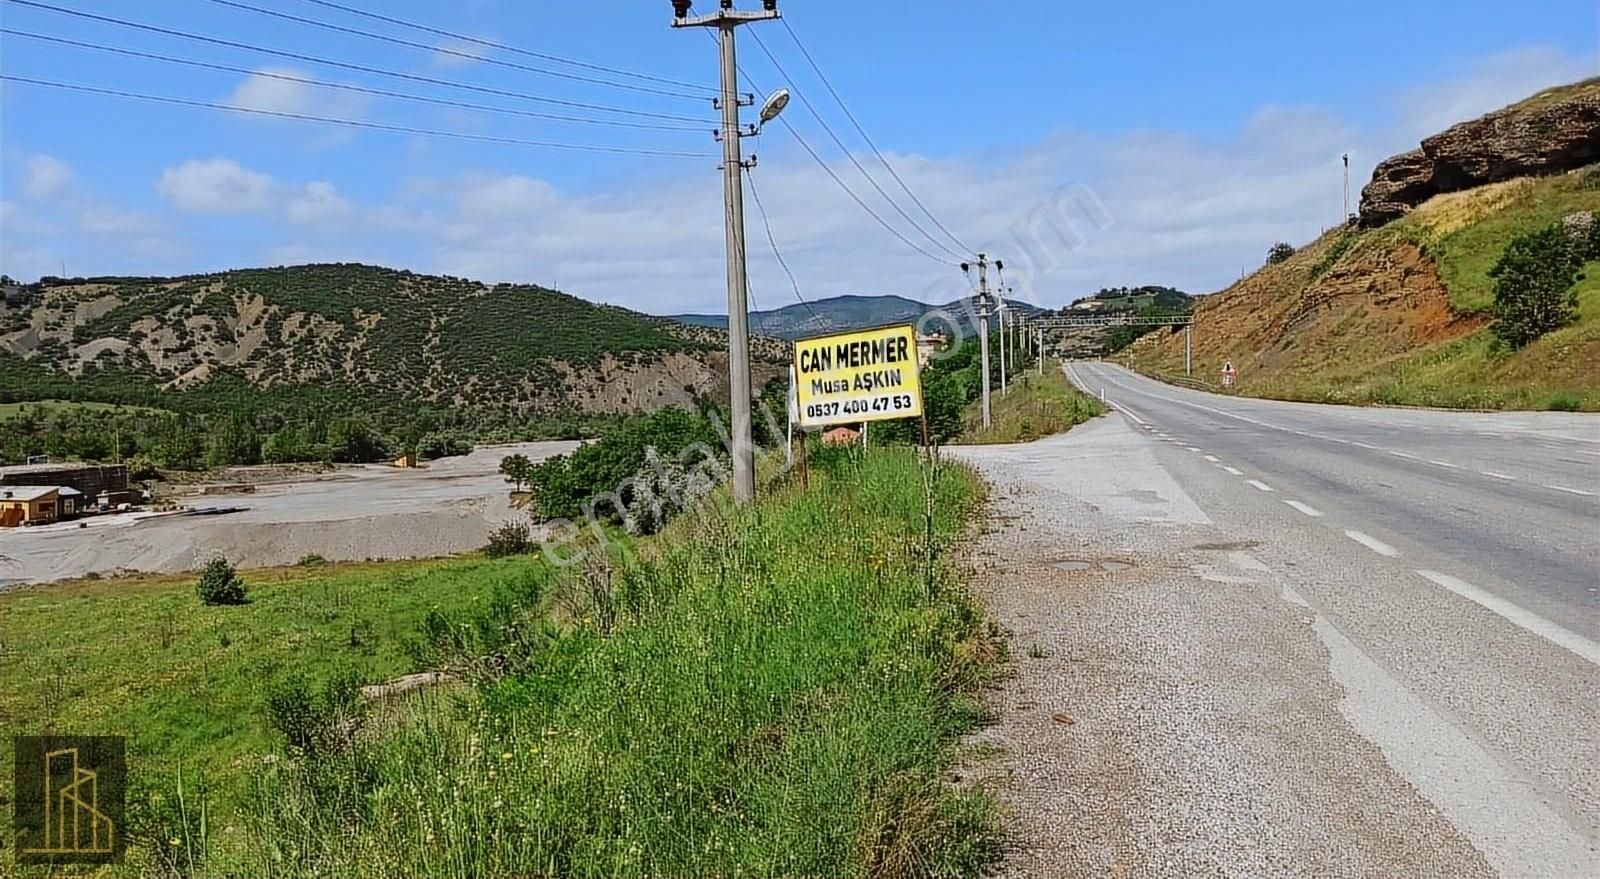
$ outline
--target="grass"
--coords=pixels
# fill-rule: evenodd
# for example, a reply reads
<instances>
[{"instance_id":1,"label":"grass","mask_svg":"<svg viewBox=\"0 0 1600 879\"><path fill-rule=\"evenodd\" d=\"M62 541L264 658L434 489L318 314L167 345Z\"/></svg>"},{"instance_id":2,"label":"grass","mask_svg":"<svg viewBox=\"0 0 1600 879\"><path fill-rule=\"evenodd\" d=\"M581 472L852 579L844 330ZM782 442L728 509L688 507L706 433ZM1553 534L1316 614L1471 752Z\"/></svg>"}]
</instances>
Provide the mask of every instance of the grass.
<instances>
[{"instance_id":1,"label":"grass","mask_svg":"<svg viewBox=\"0 0 1600 879\"><path fill-rule=\"evenodd\" d=\"M382 681L414 669L403 645L431 610L462 611L524 575L525 564L458 560L245 571L251 603L240 607L204 607L196 596L194 575L84 580L0 593L0 633L4 670L0 685L0 728L32 733L48 730L129 737L130 775L161 787L182 767L209 776L216 812L230 816L246 791L246 769L277 740L261 707L266 691L293 674L317 680L351 669L367 680ZM237 821L222 821L222 840L237 839ZM10 778L10 747L0 757L0 777ZM9 808L0 820L9 827Z\"/></svg>"},{"instance_id":2,"label":"grass","mask_svg":"<svg viewBox=\"0 0 1600 879\"><path fill-rule=\"evenodd\" d=\"M1005 396L995 391L991 396L991 427L983 429L981 401L969 404L963 414L965 428L959 442L963 444L1002 444L1028 442L1069 430L1073 427L1105 413L1105 407L1098 401L1073 387L1060 369L1060 363L1047 362L1042 374L1026 373L1014 378Z\"/></svg>"},{"instance_id":3,"label":"grass","mask_svg":"<svg viewBox=\"0 0 1600 879\"><path fill-rule=\"evenodd\" d=\"M7 693L7 725L31 728L52 720L95 731L126 729L136 737L135 772L150 771L160 753L206 763L221 831L171 833L209 875L318 876L977 876L996 854L995 808L988 798L944 783L960 735L982 719L973 691L989 674L999 652L957 576L939 557L970 520L982 491L974 473L953 465L927 469L911 449L813 451L809 487L779 482L754 509L680 519L651 541L563 572L535 558L247 574L254 602L243 608L201 609L188 580L69 584L0 598L7 655L23 662L18 696ZM370 681L409 669L398 641L423 618L428 649L413 651L455 670L473 685L406 698L337 751L282 751L262 708L268 681L304 673L314 689L351 663ZM369 655L347 647L348 625L368 612L380 633ZM182 622L171 647L161 647L167 614ZM151 862L145 850L126 869Z\"/></svg>"},{"instance_id":4,"label":"grass","mask_svg":"<svg viewBox=\"0 0 1600 879\"><path fill-rule=\"evenodd\" d=\"M1595 185L1600 169L1593 168L1543 180L1521 179L1437 197L1395 224L1399 233L1418 242L1433 259L1448 290L1452 307L1462 313L1487 312L1493 304L1493 281L1488 274L1511 239L1544 228L1574 212L1600 209L1600 189Z\"/></svg>"}]
</instances>

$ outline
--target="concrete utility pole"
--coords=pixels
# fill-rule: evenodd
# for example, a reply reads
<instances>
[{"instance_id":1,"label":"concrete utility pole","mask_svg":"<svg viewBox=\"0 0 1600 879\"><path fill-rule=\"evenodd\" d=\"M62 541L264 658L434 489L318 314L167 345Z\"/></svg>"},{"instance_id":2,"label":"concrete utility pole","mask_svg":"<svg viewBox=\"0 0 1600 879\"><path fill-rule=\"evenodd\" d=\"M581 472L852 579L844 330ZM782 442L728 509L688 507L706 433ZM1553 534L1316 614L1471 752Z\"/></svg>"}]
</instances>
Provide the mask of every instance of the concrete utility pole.
<instances>
[{"instance_id":1,"label":"concrete utility pole","mask_svg":"<svg viewBox=\"0 0 1600 879\"><path fill-rule=\"evenodd\" d=\"M1043 338L1043 331L1041 327L1037 331L1037 360L1038 374L1042 376L1044 373L1044 362L1045 356Z\"/></svg>"},{"instance_id":2,"label":"concrete utility pole","mask_svg":"<svg viewBox=\"0 0 1600 879\"><path fill-rule=\"evenodd\" d=\"M1185 362L1186 376L1192 377L1192 324L1185 325Z\"/></svg>"},{"instance_id":3,"label":"concrete utility pole","mask_svg":"<svg viewBox=\"0 0 1600 879\"><path fill-rule=\"evenodd\" d=\"M739 95L734 32L739 25L780 18L775 0L764 0L762 11L741 11L733 9L733 0L721 0L719 12L689 18L692 0L673 0L674 16L672 27L705 27L719 30L721 93L716 102L722 113L722 126L718 136L722 142L725 197L731 423L730 439L733 475L733 498L742 504L755 498L755 465L752 432L752 382L750 372L747 281L743 210L742 174L747 166L741 157L741 140L747 133L740 128L739 107L754 105L754 97Z\"/></svg>"},{"instance_id":4,"label":"concrete utility pole","mask_svg":"<svg viewBox=\"0 0 1600 879\"><path fill-rule=\"evenodd\" d=\"M1006 309L1006 304L1002 293L998 298L997 314L998 318L999 347L1000 383L1002 396L1006 396L1008 392L1007 347L1007 330L1005 317Z\"/></svg>"},{"instance_id":5,"label":"concrete utility pole","mask_svg":"<svg viewBox=\"0 0 1600 879\"><path fill-rule=\"evenodd\" d=\"M1349 207L1349 154L1346 153L1342 155L1343 167L1344 212L1341 218L1341 224L1348 223L1350 214Z\"/></svg>"},{"instance_id":6,"label":"concrete utility pole","mask_svg":"<svg viewBox=\"0 0 1600 879\"><path fill-rule=\"evenodd\" d=\"M982 377L982 419L984 428L990 427L992 422L991 415L989 334L989 319L992 302L990 298L987 281L987 270L989 262L985 253L979 253L977 261L979 290L977 306L979 321L980 350ZM964 273L970 273L971 265L963 262L960 267ZM994 262L997 269L1003 270L1003 262L998 260Z\"/></svg>"}]
</instances>

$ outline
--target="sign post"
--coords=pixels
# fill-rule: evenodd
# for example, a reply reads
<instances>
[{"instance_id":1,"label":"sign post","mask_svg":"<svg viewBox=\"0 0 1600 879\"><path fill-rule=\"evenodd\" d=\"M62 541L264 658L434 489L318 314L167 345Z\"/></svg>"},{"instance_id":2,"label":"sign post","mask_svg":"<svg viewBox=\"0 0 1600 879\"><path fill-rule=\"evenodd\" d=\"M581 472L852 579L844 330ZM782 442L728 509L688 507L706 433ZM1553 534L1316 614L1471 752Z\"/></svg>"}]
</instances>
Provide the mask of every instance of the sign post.
<instances>
[{"instance_id":1,"label":"sign post","mask_svg":"<svg viewBox=\"0 0 1600 879\"><path fill-rule=\"evenodd\" d=\"M925 413L915 329L907 324L802 339L795 342L795 391L797 422L804 428L920 417Z\"/></svg>"}]
</instances>

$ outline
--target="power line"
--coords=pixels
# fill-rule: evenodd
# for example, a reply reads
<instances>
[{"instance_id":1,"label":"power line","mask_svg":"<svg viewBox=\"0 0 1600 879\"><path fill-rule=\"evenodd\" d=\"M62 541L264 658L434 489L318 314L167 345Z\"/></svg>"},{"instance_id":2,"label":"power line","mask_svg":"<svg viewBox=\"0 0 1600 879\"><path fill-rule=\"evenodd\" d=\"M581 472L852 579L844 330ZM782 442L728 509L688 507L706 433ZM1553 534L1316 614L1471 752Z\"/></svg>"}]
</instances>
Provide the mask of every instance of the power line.
<instances>
[{"instance_id":1,"label":"power line","mask_svg":"<svg viewBox=\"0 0 1600 879\"><path fill-rule=\"evenodd\" d=\"M440 36L478 46L601 72L669 85L700 90L713 94L718 91L714 87L566 58L560 56L525 49L485 39L388 16L326 0L300 0L303 2L394 25Z\"/></svg>"},{"instance_id":2,"label":"power line","mask_svg":"<svg viewBox=\"0 0 1600 879\"><path fill-rule=\"evenodd\" d=\"M816 163L862 210L893 236L916 252L941 265L948 267L955 264L946 258L931 253L906 237L885 220L875 211L847 184L838 175L790 122L781 116L776 119ZM759 91L752 78L741 65L738 72L750 85L753 91Z\"/></svg>"},{"instance_id":3,"label":"power line","mask_svg":"<svg viewBox=\"0 0 1600 879\"><path fill-rule=\"evenodd\" d=\"M927 207L909 187L853 114L786 19L781 22L798 49L859 134L868 145L888 172L928 219L954 243L962 253L974 252L948 229Z\"/></svg>"},{"instance_id":4,"label":"power line","mask_svg":"<svg viewBox=\"0 0 1600 879\"><path fill-rule=\"evenodd\" d=\"M807 98L803 90L796 89L794 93L827 134L879 195L909 224L936 247L958 260L964 259L964 253L951 248L929 232L905 211L896 200L891 197L855 156ZM786 70L758 35L752 34L753 38L766 56L784 79L792 81Z\"/></svg>"},{"instance_id":5,"label":"power line","mask_svg":"<svg viewBox=\"0 0 1600 879\"><path fill-rule=\"evenodd\" d=\"M686 123L654 123L599 119L537 112L432 97L321 80L268 70L257 70L130 49L1 27L0 34L19 37L154 61L240 74L362 94L386 97L477 111L564 122L639 129L670 131L705 131L705 125Z\"/></svg>"},{"instance_id":6,"label":"power line","mask_svg":"<svg viewBox=\"0 0 1600 879\"><path fill-rule=\"evenodd\" d=\"M522 92L487 87L379 68L162 27L53 5L35 0L3 0L8 3L50 11L75 17L187 40L353 71L550 105L630 116L705 124L701 118L676 114L659 113L548 97Z\"/></svg>"},{"instance_id":7,"label":"power line","mask_svg":"<svg viewBox=\"0 0 1600 879\"><path fill-rule=\"evenodd\" d=\"M322 123L389 132L458 139L501 144L576 151L703 159L713 157L706 153L543 141L459 132L280 111L251 108L166 96L151 95L108 88L46 80L0 72L0 81L16 82L100 95L175 105Z\"/></svg>"},{"instance_id":8,"label":"power line","mask_svg":"<svg viewBox=\"0 0 1600 879\"><path fill-rule=\"evenodd\" d=\"M661 96L702 100L705 96L647 86L618 82L602 78L570 73L477 55L446 47L436 46L269 9L231 0L201 0L217 5L254 13L323 29L410 48L446 55L543 76Z\"/></svg>"},{"instance_id":9,"label":"power line","mask_svg":"<svg viewBox=\"0 0 1600 879\"><path fill-rule=\"evenodd\" d=\"M761 199L755 182L753 169L746 169L746 175L749 181L752 196L762 220L767 239L777 261L787 276L793 289L794 295L814 318L820 320L820 316L802 294L796 279L776 242L767 212Z\"/></svg>"}]
</instances>

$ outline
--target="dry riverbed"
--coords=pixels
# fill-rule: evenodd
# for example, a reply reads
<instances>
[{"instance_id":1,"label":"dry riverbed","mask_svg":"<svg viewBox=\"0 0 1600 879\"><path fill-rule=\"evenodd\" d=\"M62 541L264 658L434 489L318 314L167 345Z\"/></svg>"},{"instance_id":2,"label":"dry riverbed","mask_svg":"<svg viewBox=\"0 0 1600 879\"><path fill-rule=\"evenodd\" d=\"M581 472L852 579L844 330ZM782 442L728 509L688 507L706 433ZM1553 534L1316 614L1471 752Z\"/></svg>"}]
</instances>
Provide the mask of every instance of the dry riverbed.
<instances>
[{"instance_id":1,"label":"dry riverbed","mask_svg":"<svg viewBox=\"0 0 1600 879\"><path fill-rule=\"evenodd\" d=\"M477 549L497 524L522 514L510 505L507 484L497 471L502 458L519 452L536 461L573 450L577 442L543 442L479 448L467 456L430 462L425 469L403 470L383 465L355 466L257 486L237 494L215 493L184 499L192 506L244 507L242 512L211 516L113 515L50 526L0 530L0 581L0 585L49 581L117 571L176 572L194 569L215 554L244 567L287 565L313 553L331 561L433 557Z\"/></svg>"}]
</instances>

